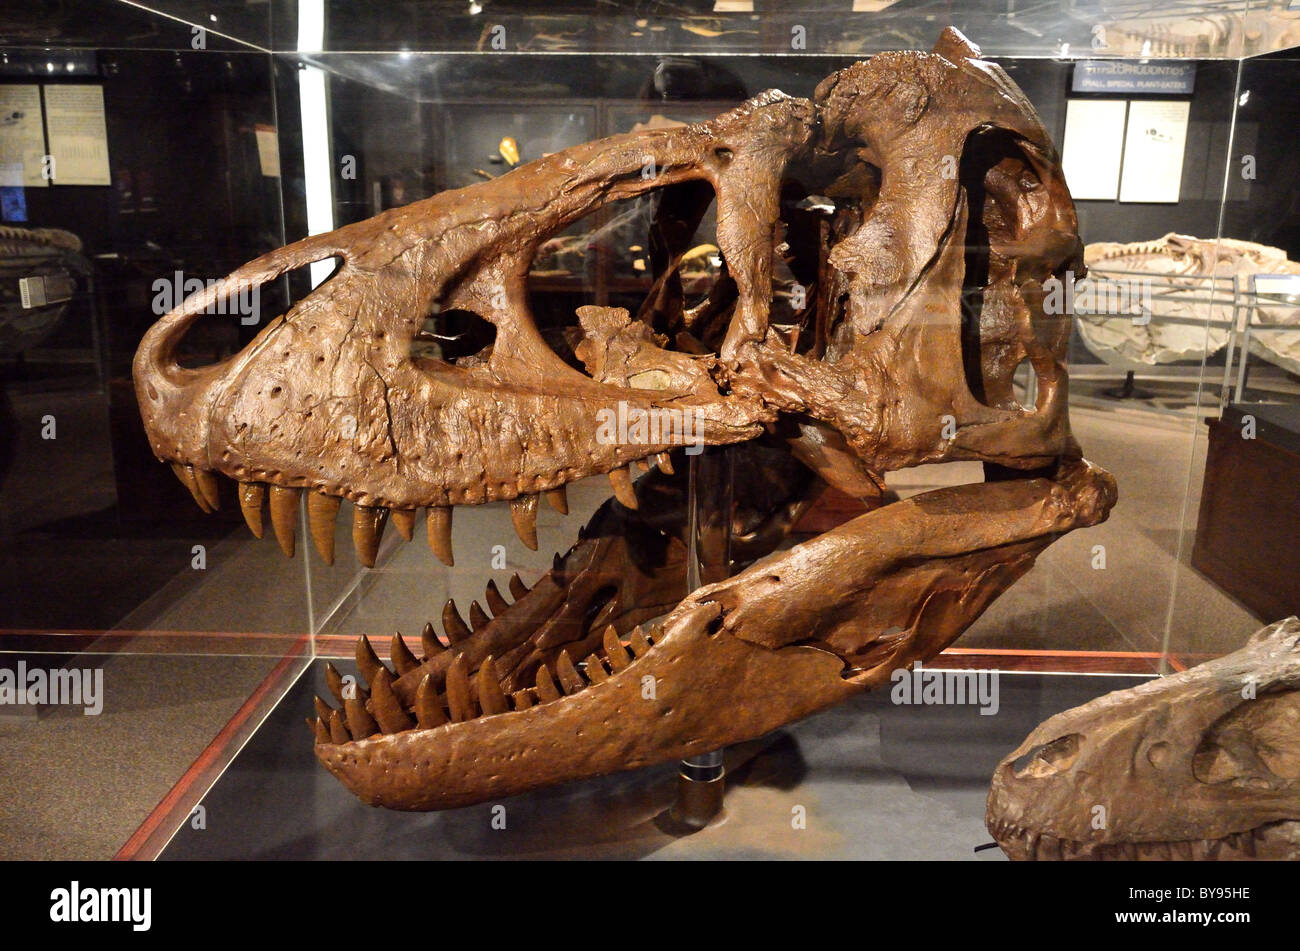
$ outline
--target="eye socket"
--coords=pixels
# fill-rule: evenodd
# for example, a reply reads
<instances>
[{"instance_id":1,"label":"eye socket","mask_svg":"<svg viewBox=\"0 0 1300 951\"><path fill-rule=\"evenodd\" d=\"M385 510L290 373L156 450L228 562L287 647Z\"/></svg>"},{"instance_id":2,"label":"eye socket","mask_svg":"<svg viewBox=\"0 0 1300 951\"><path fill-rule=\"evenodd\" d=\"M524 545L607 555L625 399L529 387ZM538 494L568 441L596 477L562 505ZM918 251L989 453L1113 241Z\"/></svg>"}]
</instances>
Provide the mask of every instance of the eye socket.
<instances>
[{"instance_id":1,"label":"eye socket","mask_svg":"<svg viewBox=\"0 0 1300 951\"><path fill-rule=\"evenodd\" d=\"M1193 758L1193 774L1198 781L1209 784L1232 783L1237 785L1268 784L1277 780L1294 781L1300 778L1300 691L1261 694L1257 699L1245 700L1230 713L1215 723L1202 739Z\"/></svg>"},{"instance_id":2,"label":"eye socket","mask_svg":"<svg viewBox=\"0 0 1300 951\"><path fill-rule=\"evenodd\" d=\"M1011 767L1016 778L1043 778L1069 768L1077 759L1082 743L1082 736L1076 733L1060 737L1047 744L1037 746L1016 760Z\"/></svg>"}]
</instances>

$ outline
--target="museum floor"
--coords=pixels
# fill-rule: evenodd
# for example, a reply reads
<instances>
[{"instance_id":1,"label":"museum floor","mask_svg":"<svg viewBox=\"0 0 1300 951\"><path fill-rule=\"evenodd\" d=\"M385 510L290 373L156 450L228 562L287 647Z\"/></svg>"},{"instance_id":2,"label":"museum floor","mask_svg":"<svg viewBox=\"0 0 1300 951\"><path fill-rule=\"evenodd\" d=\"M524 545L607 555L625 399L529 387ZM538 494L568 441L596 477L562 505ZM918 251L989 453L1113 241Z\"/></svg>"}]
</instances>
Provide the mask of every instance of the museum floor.
<instances>
[{"instance_id":1,"label":"museum floor","mask_svg":"<svg viewBox=\"0 0 1300 951\"><path fill-rule=\"evenodd\" d=\"M5 767L0 770L0 858L111 858L276 666L287 640L318 629L318 654L348 654L351 634L416 633L450 595L466 606L486 577L535 579L609 491L602 479L572 486L568 518L546 511L539 520L539 553L527 552L514 537L502 506L457 510L455 574L443 570L422 543L404 546L388 537L381 571L357 571L343 526L339 531L340 564L327 571L314 556L286 561L269 538L258 543L242 529L205 536L206 568L189 569L194 534L133 539L87 531L113 499L113 483L94 440L96 407L61 397L22 398L18 412L38 415L56 398L71 428L84 418L85 438L58 445L59 465L11 472L4 486L4 630L109 630L97 643L109 688L104 714L89 719L62 709L34 718L0 718ZM971 714L891 709L887 699L869 697L796 726L731 754L736 763L727 824L689 840L673 840L654 825L672 768L558 790L521 802L517 834L493 839L460 814L415 818L407 850L416 855L576 854L737 855L765 849L791 854L963 857L985 840L979 821L989 770L1043 715L1117 686L1113 678L1018 676L1002 678L1027 698L1016 716L979 718L946 732L941 717ZM1166 631L1178 665L1236 648L1261 623L1187 565L1205 451L1204 427L1191 414L1147 413L1140 406L1098 409L1096 400L1079 399L1071 414L1085 452L1119 479L1120 501L1107 524L1063 538L956 643L959 650L1070 653L1084 670L1090 657L1158 654ZM395 817L359 806L312 763L303 719L314 684L302 678L211 795L207 834L178 837L166 857L217 855L224 849L266 855L350 855L343 841L369 841ZM796 843L766 834L758 817L774 802L785 810L802 796L831 818ZM979 478L978 470L960 465L903 472L890 481L901 494ZM298 818L270 807L294 783L308 783L308 796L287 798ZM507 570L490 572L490 548L499 543L507 548ZM328 831L346 822L350 833L331 845ZM902 825L898 836L883 836L890 815ZM1105 570L1093 568L1098 544L1105 547ZM66 512L68 497L82 499L80 513ZM543 833L534 818L552 809Z\"/></svg>"}]
</instances>

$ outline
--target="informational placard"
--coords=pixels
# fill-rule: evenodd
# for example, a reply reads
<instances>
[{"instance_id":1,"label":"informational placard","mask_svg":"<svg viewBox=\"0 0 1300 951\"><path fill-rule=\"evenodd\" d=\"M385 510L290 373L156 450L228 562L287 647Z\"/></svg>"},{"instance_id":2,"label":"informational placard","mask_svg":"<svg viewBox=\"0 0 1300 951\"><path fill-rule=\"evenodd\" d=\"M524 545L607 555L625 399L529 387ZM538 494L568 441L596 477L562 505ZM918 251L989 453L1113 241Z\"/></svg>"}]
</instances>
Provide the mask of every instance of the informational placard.
<instances>
[{"instance_id":1,"label":"informational placard","mask_svg":"<svg viewBox=\"0 0 1300 951\"><path fill-rule=\"evenodd\" d=\"M1078 99L1067 102L1066 124L1062 152L1063 171L1072 196L1077 200L1114 200L1118 194L1127 104L1125 100L1096 100Z\"/></svg>"},{"instance_id":2,"label":"informational placard","mask_svg":"<svg viewBox=\"0 0 1300 951\"><path fill-rule=\"evenodd\" d=\"M267 124L256 124L255 133L261 173L265 177L280 177L281 173L280 159L277 133L275 127Z\"/></svg>"},{"instance_id":3,"label":"informational placard","mask_svg":"<svg viewBox=\"0 0 1300 951\"><path fill-rule=\"evenodd\" d=\"M111 185L102 85L44 85L47 132L49 137L49 151L54 160L53 178L56 185Z\"/></svg>"},{"instance_id":4,"label":"informational placard","mask_svg":"<svg viewBox=\"0 0 1300 951\"><path fill-rule=\"evenodd\" d=\"M1082 61L1075 64L1072 79L1072 92L1082 92L1144 94L1189 95L1193 94L1196 72L1196 63L1138 63L1114 60L1110 61Z\"/></svg>"},{"instance_id":5,"label":"informational placard","mask_svg":"<svg viewBox=\"0 0 1300 951\"><path fill-rule=\"evenodd\" d=\"M0 88L0 187L44 187L51 183L42 173L46 153L42 118L40 87L34 84L2 84Z\"/></svg>"},{"instance_id":6,"label":"informational placard","mask_svg":"<svg viewBox=\"0 0 1300 951\"><path fill-rule=\"evenodd\" d=\"M1186 101L1133 101L1129 106L1119 201L1124 202L1175 203L1179 201L1190 104Z\"/></svg>"}]
</instances>

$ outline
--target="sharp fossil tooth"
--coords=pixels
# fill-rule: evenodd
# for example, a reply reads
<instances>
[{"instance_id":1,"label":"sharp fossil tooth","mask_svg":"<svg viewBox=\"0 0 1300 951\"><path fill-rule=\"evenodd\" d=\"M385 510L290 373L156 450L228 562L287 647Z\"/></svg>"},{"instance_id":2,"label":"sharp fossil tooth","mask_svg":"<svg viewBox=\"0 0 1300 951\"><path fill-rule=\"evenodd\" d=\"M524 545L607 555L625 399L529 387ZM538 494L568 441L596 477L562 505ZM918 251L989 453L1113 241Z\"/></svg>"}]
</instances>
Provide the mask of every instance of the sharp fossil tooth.
<instances>
[{"instance_id":1,"label":"sharp fossil tooth","mask_svg":"<svg viewBox=\"0 0 1300 951\"><path fill-rule=\"evenodd\" d=\"M325 675L328 688L341 705L344 701L344 696L343 691L344 685L342 676L331 662L326 662Z\"/></svg>"},{"instance_id":2,"label":"sharp fossil tooth","mask_svg":"<svg viewBox=\"0 0 1300 951\"><path fill-rule=\"evenodd\" d=\"M634 657L639 658L645 655L651 649L651 645L639 626L634 628L629 637L630 648Z\"/></svg>"},{"instance_id":3,"label":"sharp fossil tooth","mask_svg":"<svg viewBox=\"0 0 1300 951\"><path fill-rule=\"evenodd\" d=\"M499 616L509 608L509 604L501 594L494 580L489 580L485 589L485 598L488 607L494 617Z\"/></svg>"},{"instance_id":4,"label":"sharp fossil tooth","mask_svg":"<svg viewBox=\"0 0 1300 951\"><path fill-rule=\"evenodd\" d=\"M454 599L449 599L444 606L442 616L444 631L449 642L453 646L469 637L473 632L465 623L458 612Z\"/></svg>"},{"instance_id":5,"label":"sharp fossil tooth","mask_svg":"<svg viewBox=\"0 0 1300 951\"><path fill-rule=\"evenodd\" d=\"M491 620L481 607L477 601L472 601L469 612L470 616L470 624L473 631L477 632L487 625Z\"/></svg>"},{"instance_id":6,"label":"sharp fossil tooth","mask_svg":"<svg viewBox=\"0 0 1300 951\"><path fill-rule=\"evenodd\" d=\"M390 649L390 656L399 677L420 666L419 661L409 649L400 633L396 632L393 637Z\"/></svg>"},{"instance_id":7,"label":"sharp fossil tooth","mask_svg":"<svg viewBox=\"0 0 1300 951\"><path fill-rule=\"evenodd\" d=\"M346 719L348 728L353 738L358 740L366 738L374 734L378 728L376 722L366 709L364 703L358 697L345 700Z\"/></svg>"},{"instance_id":8,"label":"sharp fossil tooth","mask_svg":"<svg viewBox=\"0 0 1300 951\"><path fill-rule=\"evenodd\" d=\"M538 497L534 495L522 495L510 501L511 519L518 537L531 550L536 551L538 546L536 524L536 518Z\"/></svg>"},{"instance_id":9,"label":"sharp fossil tooth","mask_svg":"<svg viewBox=\"0 0 1300 951\"><path fill-rule=\"evenodd\" d=\"M445 565L450 567L454 565L451 530L452 526L452 508L445 506L429 506L426 515L426 526L429 546L437 558Z\"/></svg>"},{"instance_id":10,"label":"sharp fossil tooth","mask_svg":"<svg viewBox=\"0 0 1300 951\"><path fill-rule=\"evenodd\" d=\"M597 684L609 679L609 674L605 669L598 654L593 652L585 661L585 674L592 684Z\"/></svg>"},{"instance_id":11,"label":"sharp fossil tooth","mask_svg":"<svg viewBox=\"0 0 1300 951\"><path fill-rule=\"evenodd\" d=\"M463 654L458 654L448 668L446 674L446 697L451 720L455 722L463 722L474 718L476 714L471 696L467 665Z\"/></svg>"},{"instance_id":12,"label":"sharp fossil tooth","mask_svg":"<svg viewBox=\"0 0 1300 951\"><path fill-rule=\"evenodd\" d=\"M553 489L548 490L544 493L548 504L562 515L567 515L569 510L568 505L566 488L563 484Z\"/></svg>"},{"instance_id":13,"label":"sharp fossil tooth","mask_svg":"<svg viewBox=\"0 0 1300 951\"><path fill-rule=\"evenodd\" d=\"M627 652L621 643L616 630L613 625L608 625L604 632L603 639L606 655L613 673L618 673L630 665L631 661Z\"/></svg>"},{"instance_id":14,"label":"sharp fossil tooth","mask_svg":"<svg viewBox=\"0 0 1300 951\"><path fill-rule=\"evenodd\" d=\"M193 467L173 462L171 466L173 472L191 494L195 501L204 513L210 513L212 509L201 492L195 479Z\"/></svg>"},{"instance_id":15,"label":"sharp fossil tooth","mask_svg":"<svg viewBox=\"0 0 1300 951\"><path fill-rule=\"evenodd\" d=\"M419 727L423 729L429 729L443 725L449 721L430 676L426 674L422 679L417 689L415 701L415 712Z\"/></svg>"},{"instance_id":16,"label":"sharp fossil tooth","mask_svg":"<svg viewBox=\"0 0 1300 951\"><path fill-rule=\"evenodd\" d=\"M317 744L327 743L331 742L331 736L329 728L323 720L319 718L314 719L308 718L308 723L312 728L314 736L314 742Z\"/></svg>"},{"instance_id":17,"label":"sharp fossil tooth","mask_svg":"<svg viewBox=\"0 0 1300 951\"><path fill-rule=\"evenodd\" d=\"M513 598L517 601L529 592L529 588L522 582L517 573L514 573L508 583L508 588Z\"/></svg>"},{"instance_id":18,"label":"sharp fossil tooth","mask_svg":"<svg viewBox=\"0 0 1300 951\"><path fill-rule=\"evenodd\" d=\"M378 658L367 636L363 635L356 641L355 657L358 668L367 683L373 685L376 674L382 669L386 669Z\"/></svg>"},{"instance_id":19,"label":"sharp fossil tooth","mask_svg":"<svg viewBox=\"0 0 1300 951\"><path fill-rule=\"evenodd\" d=\"M671 475L675 474L670 455L668 452L662 452L655 455L655 461L659 468L666 474Z\"/></svg>"},{"instance_id":20,"label":"sharp fossil tooth","mask_svg":"<svg viewBox=\"0 0 1300 951\"><path fill-rule=\"evenodd\" d=\"M401 732L414 727L414 722L403 709L400 701L392 689L392 677L385 668L380 668L372 685L371 706L375 719L384 733L388 734Z\"/></svg>"},{"instance_id":21,"label":"sharp fossil tooth","mask_svg":"<svg viewBox=\"0 0 1300 951\"><path fill-rule=\"evenodd\" d=\"M299 501L301 489L272 485L269 494L269 505L272 523L278 543L286 556L293 557L295 552L295 535Z\"/></svg>"},{"instance_id":22,"label":"sharp fossil tooth","mask_svg":"<svg viewBox=\"0 0 1300 951\"><path fill-rule=\"evenodd\" d=\"M386 522L388 513L386 508L360 505L354 505L353 539L358 559L365 567L373 568Z\"/></svg>"},{"instance_id":23,"label":"sharp fossil tooth","mask_svg":"<svg viewBox=\"0 0 1300 951\"><path fill-rule=\"evenodd\" d=\"M317 714L320 719L327 723L334 709L320 697L318 695L314 697L314 703Z\"/></svg>"},{"instance_id":24,"label":"sharp fossil tooth","mask_svg":"<svg viewBox=\"0 0 1300 951\"><path fill-rule=\"evenodd\" d=\"M510 694L516 711L526 709L533 706L535 702L533 695L527 688Z\"/></svg>"},{"instance_id":25,"label":"sharp fossil tooth","mask_svg":"<svg viewBox=\"0 0 1300 951\"><path fill-rule=\"evenodd\" d=\"M219 488L219 481L216 474L211 471L195 467L193 471L196 484L203 498L211 509L215 511L220 509Z\"/></svg>"},{"instance_id":26,"label":"sharp fossil tooth","mask_svg":"<svg viewBox=\"0 0 1300 951\"><path fill-rule=\"evenodd\" d=\"M260 483L250 482L240 482L238 494L241 511L250 530L256 538L261 539L264 533L264 527L262 513L262 505L266 495L266 486Z\"/></svg>"},{"instance_id":27,"label":"sharp fossil tooth","mask_svg":"<svg viewBox=\"0 0 1300 951\"><path fill-rule=\"evenodd\" d=\"M335 710L331 715L329 723L329 732L332 743L341 744L349 742L351 738L345 723L344 714L342 710Z\"/></svg>"},{"instance_id":28,"label":"sharp fossil tooth","mask_svg":"<svg viewBox=\"0 0 1300 951\"><path fill-rule=\"evenodd\" d=\"M335 523L342 499L319 492L310 492L307 498L307 507L310 533L316 550L327 565L333 565L334 560Z\"/></svg>"},{"instance_id":29,"label":"sharp fossil tooth","mask_svg":"<svg viewBox=\"0 0 1300 951\"><path fill-rule=\"evenodd\" d=\"M556 671L562 687L566 695L572 695L586 686L586 682L573 663L566 649L561 652L556 664Z\"/></svg>"},{"instance_id":30,"label":"sharp fossil tooth","mask_svg":"<svg viewBox=\"0 0 1300 951\"><path fill-rule=\"evenodd\" d=\"M478 699L484 715L489 715L508 712L510 708L509 702L501 688L495 667L494 660L490 654L482 663L476 676L478 691Z\"/></svg>"},{"instance_id":31,"label":"sharp fossil tooth","mask_svg":"<svg viewBox=\"0 0 1300 951\"><path fill-rule=\"evenodd\" d=\"M405 541L410 542L413 538L415 518L416 512L412 509L391 509L390 518Z\"/></svg>"},{"instance_id":32,"label":"sharp fossil tooth","mask_svg":"<svg viewBox=\"0 0 1300 951\"><path fill-rule=\"evenodd\" d=\"M638 502L633 488L631 475L627 467L610 470L608 474L616 499L626 507L634 510L638 508Z\"/></svg>"},{"instance_id":33,"label":"sharp fossil tooth","mask_svg":"<svg viewBox=\"0 0 1300 951\"><path fill-rule=\"evenodd\" d=\"M548 668L543 664L538 667L535 681L537 698L542 704L558 699L562 695L556 686Z\"/></svg>"},{"instance_id":34,"label":"sharp fossil tooth","mask_svg":"<svg viewBox=\"0 0 1300 951\"><path fill-rule=\"evenodd\" d=\"M636 466L643 472L647 472L650 470L651 466L650 462L648 458L644 458L636 460Z\"/></svg>"},{"instance_id":35,"label":"sharp fossil tooth","mask_svg":"<svg viewBox=\"0 0 1300 951\"><path fill-rule=\"evenodd\" d=\"M422 645L425 655L426 660L436 656L441 653L446 649L437 637L435 630L431 622L426 622L422 630L421 637Z\"/></svg>"}]
</instances>

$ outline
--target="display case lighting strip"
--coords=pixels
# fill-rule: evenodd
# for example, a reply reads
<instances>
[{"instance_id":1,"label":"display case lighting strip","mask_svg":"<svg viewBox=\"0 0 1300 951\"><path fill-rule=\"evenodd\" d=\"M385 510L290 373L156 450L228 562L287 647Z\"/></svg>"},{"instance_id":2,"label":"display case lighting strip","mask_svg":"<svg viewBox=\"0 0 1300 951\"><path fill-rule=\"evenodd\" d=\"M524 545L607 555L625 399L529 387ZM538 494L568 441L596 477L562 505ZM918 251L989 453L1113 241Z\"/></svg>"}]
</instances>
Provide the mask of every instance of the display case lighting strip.
<instances>
[{"instance_id":1,"label":"display case lighting strip","mask_svg":"<svg viewBox=\"0 0 1300 951\"><path fill-rule=\"evenodd\" d=\"M309 235L326 233L335 229L331 153L328 114L328 98L325 72L319 68L303 64L299 71L299 86L307 225ZM322 51L324 43L324 0L298 0L298 52L303 53ZM323 282L336 267L332 258L310 264L311 283L314 288Z\"/></svg>"}]
</instances>

